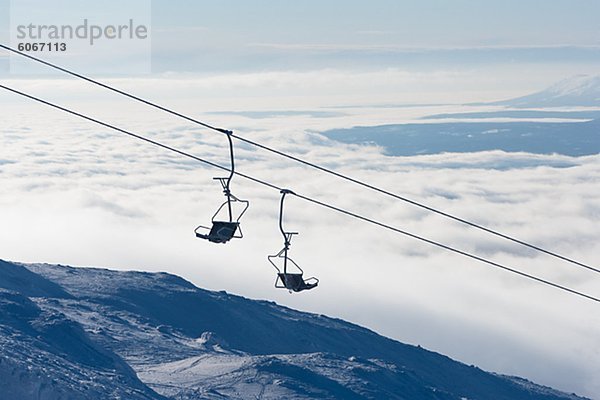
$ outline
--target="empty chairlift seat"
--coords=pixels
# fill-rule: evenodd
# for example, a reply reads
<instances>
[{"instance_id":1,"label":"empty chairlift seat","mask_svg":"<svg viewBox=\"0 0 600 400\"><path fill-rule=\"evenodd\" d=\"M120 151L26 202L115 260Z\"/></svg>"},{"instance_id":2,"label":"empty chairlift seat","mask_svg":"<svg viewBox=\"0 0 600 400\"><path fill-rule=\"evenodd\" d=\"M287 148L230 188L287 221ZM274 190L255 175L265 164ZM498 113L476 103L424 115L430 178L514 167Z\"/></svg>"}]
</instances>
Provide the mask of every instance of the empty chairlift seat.
<instances>
[{"instance_id":1,"label":"empty chairlift seat","mask_svg":"<svg viewBox=\"0 0 600 400\"><path fill-rule=\"evenodd\" d=\"M303 273L287 273L279 272L278 275L278 279L275 286L278 288L284 288L294 292L300 292L305 290L309 290L317 287L318 283L318 279L313 277L306 280L303 279Z\"/></svg>"},{"instance_id":2,"label":"empty chairlift seat","mask_svg":"<svg viewBox=\"0 0 600 400\"><path fill-rule=\"evenodd\" d=\"M277 270L277 276L274 287L287 289L291 292L299 292L312 289L318 286L319 280L314 277L303 279L303 271L295 261L288 256L289 249L291 245L291 239L298 232L286 232L283 227L283 219L284 201L287 194L295 194L286 188L280 191L282 195L280 203L279 222L279 228L284 240L284 246L278 253L267 257L268 261ZM291 269L293 272L287 272Z\"/></svg>"},{"instance_id":3,"label":"empty chairlift seat","mask_svg":"<svg viewBox=\"0 0 600 400\"><path fill-rule=\"evenodd\" d=\"M226 243L234 238L242 238L243 235L239 221L249 206L249 202L238 198L231 193L230 186L231 181L235 173L235 162L232 137L231 139L232 131L220 130L227 135L229 144L231 163L230 174L226 177L217 177L212 179L220 181L226 200L217 210L211 219L212 226L210 228L202 225L196 227L194 231L197 238L205 239L213 243ZM236 212L235 208L239 209Z\"/></svg>"},{"instance_id":4,"label":"empty chairlift seat","mask_svg":"<svg viewBox=\"0 0 600 400\"><path fill-rule=\"evenodd\" d=\"M200 231L196 230L196 237L209 240L210 242L217 243L225 243L234 238L239 226L239 222L217 221L213 221L212 226L210 230L207 234L199 232Z\"/></svg>"}]
</instances>

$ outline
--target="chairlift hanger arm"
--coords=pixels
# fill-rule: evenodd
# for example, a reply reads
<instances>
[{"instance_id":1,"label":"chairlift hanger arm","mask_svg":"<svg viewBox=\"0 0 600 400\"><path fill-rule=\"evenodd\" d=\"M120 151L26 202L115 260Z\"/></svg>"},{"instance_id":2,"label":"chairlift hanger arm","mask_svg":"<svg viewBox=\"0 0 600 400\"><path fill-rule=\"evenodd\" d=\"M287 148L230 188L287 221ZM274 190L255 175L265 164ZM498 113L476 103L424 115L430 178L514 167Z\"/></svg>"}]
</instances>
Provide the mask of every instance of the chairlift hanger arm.
<instances>
[{"instance_id":1,"label":"chairlift hanger arm","mask_svg":"<svg viewBox=\"0 0 600 400\"><path fill-rule=\"evenodd\" d=\"M280 232L282 233L286 247L289 246L291 239L292 234L297 234L297 232L286 232L283 227L284 205L286 195L290 194L295 195L295 193L288 189L281 189L280 192L282 194L280 202L279 223Z\"/></svg>"},{"instance_id":2,"label":"chairlift hanger arm","mask_svg":"<svg viewBox=\"0 0 600 400\"><path fill-rule=\"evenodd\" d=\"M232 131L227 131L230 132L226 134L228 140L230 152L230 162L231 164L230 173L226 181L225 188L225 194L227 198L227 204L229 220L231 223L233 220L233 211L231 201L232 203L232 195L230 189L230 184L233 177L235 173L235 161L233 145L232 136Z\"/></svg>"},{"instance_id":3,"label":"chairlift hanger arm","mask_svg":"<svg viewBox=\"0 0 600 400\"><path fill-rule=\"evenodd\" d=\"M231 163L230 173L227 179L226 184L226 189L228 194L229 194L230 188L230 183L235 173L235 160L233 143L232 136L233 132L231 131L225 131L228 139L229 144L230 156L230 165Z\"/></svg>"}]
</instances>

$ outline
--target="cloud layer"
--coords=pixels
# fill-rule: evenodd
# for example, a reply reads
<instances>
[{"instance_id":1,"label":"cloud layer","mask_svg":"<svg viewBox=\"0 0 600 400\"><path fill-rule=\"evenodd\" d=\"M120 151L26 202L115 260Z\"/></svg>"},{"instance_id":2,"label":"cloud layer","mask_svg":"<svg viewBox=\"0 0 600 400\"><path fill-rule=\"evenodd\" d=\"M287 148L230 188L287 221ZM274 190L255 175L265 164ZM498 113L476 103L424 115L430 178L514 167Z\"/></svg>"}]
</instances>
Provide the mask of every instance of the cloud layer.
<instances>
[{"instance_id":1,"label":"cloud layer","mask_svg":"<svg viewBox=\"0 0 600 400\"><path fill-rule=\"evenodd\" d=\"M320 289L295 297L273 289L274 274L265 257L278 251L283 244L277 228L278 193L237 178L233 182L234 194L253 202L243 224L246 239L225 245L213 245L193 238L193 227L208 221L223 199L219 185L210 179L222 173L102 128L2 94L3 118L0 141L0 216L4 228L0 234L0 257L17 261L48 262L169 271L183 276L200 286L273 300L301 309L338 316L368 326L395 339L420 345L482 368L525 376L543 384L591 396L600 396L597 372L600 367L600 323L597 305L372 226L332 213L292 197L287 204L286 226L301 233L292 244L291 256L310 274L322 279ZM341 171L441 209L594 265L599 265L600 156L578 158L495 152L386 158L380 148L338 144L318 135L318 130L356 125L359 121L402 122L432 109L364 108L332 109L329 97L324 105L302 104L316 113L286 113L257 119L247 115L212 115L244 136ZM598 276L444 219L240 144L236 148L238 170L404 229L464 249L594 295L600 295ZM160 114L101 95L90 103L88 94L81 92L81 102L68 105L223 165L228 165L225 138ZM262 111L282 108L278 101L238 99L234 109ZM199 102L186 102L184 113L204 105L204 111L224 111L226 100L210 108ZM21 83L25 89L51 95L53 84ZM182 83L171 94L181 90L183 99L194 82ZM337 111L326 116L315 111ZM163 90L170 82L158 83Z\"/></svg>"}]
</instances>

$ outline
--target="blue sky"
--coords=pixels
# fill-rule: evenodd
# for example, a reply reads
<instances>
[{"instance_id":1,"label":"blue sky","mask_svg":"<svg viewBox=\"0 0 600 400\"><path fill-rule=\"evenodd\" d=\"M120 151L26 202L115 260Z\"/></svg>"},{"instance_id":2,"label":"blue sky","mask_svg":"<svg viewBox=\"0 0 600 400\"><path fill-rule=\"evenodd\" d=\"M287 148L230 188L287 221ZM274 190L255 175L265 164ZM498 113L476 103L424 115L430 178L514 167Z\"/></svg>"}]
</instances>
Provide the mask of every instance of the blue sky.
<instances>
[{"instance_id":1,"label":"blue sky","mask_svg":"<svg viewBox=\"0 0 600 400\"><path fill-rule=\"evenodd\" d=\"M171 2L153 1L154 48L154 70L184 70L226 71L244 69L302 69L334 67L377 68L396 66L420 69L488 64L538 63L600 65L600 30L596 16L600 14L600 3L589 1L430 1L311 1L201 2L180 0ZM168 56L178 54L177 61Z\"/></svg>"},{"instance_id":2,"label":"blue sky","mask_svg":"<svg viewBox=\"0 0 600 400\"><path fill-rule=\"evenodd\" d=\"M223 38L233 38L245 42L348 44L387 44L405 46L431 46L435 47L454 46L533 45L600 45L600 29L596 19L600 12L600 3L593 1L484 1L460 0L396 1L392 0L362 1L342 1L338 0L320 1L311 0L299 2L287 1L222 1L216 2L175 0L177 1L153 1L154 27L193 26L203 26L221 34Z\"/></svg>"},{"instance_id":3,"label":"blue sky","mask_svg":"<svg viewBox=\"0 0 600 400\"><path fill-rule=\"evenodd\" d=\"M369 1L255 1L227 0L221 1L161 0L135 2L150 4L152 11L152 72L216 73L238 71L293 70L316 70L326 68L363 69L401 68L411 70L429 70L497 65L542 64L568 70L566 74L586 73L600 69L600 25L596 22L600 11L600 2L576 0L568 1L485 1L459 0L397 1L385 0ZM119 1L108 0L102 3L101 13L124 18L136 12ZM89 8L60 6L62 19L93 19L96 14ZM7 41L9 0L0 0L0 40ZM31 3L32 11L55 8L56 2L29 1L13 1L13 6ZM113 60L105 60L108 66L115 64Z\"/></svg>"}]
</instances>

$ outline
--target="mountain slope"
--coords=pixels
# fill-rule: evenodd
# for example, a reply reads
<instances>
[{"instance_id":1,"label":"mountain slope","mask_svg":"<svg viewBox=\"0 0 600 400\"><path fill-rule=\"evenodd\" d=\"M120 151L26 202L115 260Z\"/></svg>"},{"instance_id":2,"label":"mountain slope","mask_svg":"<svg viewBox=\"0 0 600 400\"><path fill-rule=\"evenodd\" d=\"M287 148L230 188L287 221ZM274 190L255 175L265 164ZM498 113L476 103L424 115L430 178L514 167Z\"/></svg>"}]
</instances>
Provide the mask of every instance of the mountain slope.
<instances>
[{"instance_id":1,"label":"mountain slope","mask_svg":"<svg viewBox=\"0 0 600 400\"><path fill-rule=\"evenodd\" d=\"M495 375L454 361L444 356L383 337L367 329L336 319L296 311L268 302L251 300L221 292L205 291L178 277L163 273L124 272L41 264L29 265L0 262L0 277L0 339L4 349L0 358L0 385L3 393L15 393L22 386L29 388L27 393L22 391L11 398L154 398L195 399L250 398L277 399L337 398L352 399L379 398L402 399L560 399L577 398L513 378ZM22 385L16 376L23 377L28 384ZM31 374L26 372L29 365L34 367ZM75 382L91 382L78 386Z\"/></svg>"},{"instance_id":2,"label":"mountain slope","mask_svg":"<svg viewBox=\"0 0 600 400\"><path fill-rule=\"evenodd\" d=\"M0 361L0 391L2 399L81 399L104 398L153 399L162 398L140 381L129 365L113 352L93 341L80 324L61 313L46 308L44 303L62 300L75 301L60 286L20 266L0 261Z\"/></svg>"}]
</instances>

